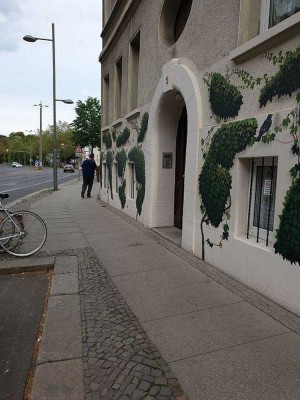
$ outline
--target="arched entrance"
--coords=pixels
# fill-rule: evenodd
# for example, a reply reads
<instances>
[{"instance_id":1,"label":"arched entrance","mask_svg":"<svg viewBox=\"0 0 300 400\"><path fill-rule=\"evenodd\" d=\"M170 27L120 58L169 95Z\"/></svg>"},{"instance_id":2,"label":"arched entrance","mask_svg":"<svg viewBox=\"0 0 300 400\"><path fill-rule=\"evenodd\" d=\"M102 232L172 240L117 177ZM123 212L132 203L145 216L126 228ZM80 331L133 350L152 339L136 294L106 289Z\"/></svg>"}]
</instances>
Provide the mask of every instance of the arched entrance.
<instances>
[{"instance_id":1,"label":"arched entrance","mask_svg":"<svg viewBox=\"0 0 300 400\"><path fill-rule=\"evenodd\" d=\"M162 76L158 84L152 100L149 116L148 132L146 138L145 160L146 164L146 189L144 222L147 227L155 227L174 226L175 214L175 194L182 199L180 209L182 209L180 218L182 222L182 247L193 252L194 246L195 214L199 200L198 189L198 172L199 130L202 124L202 111L200 94L197 80L192 70L185 65L179 64L178 59L174 59L163 67ZM184 179L181 194L175 190L177 177L181 174ZM185 125L186 137L186 143L177 143L177 137L182 139L182 135L176 135ZM179 168L177 149L187 155ZM166 156L170 162L165 163ZM181 150L185 147L186 151Z\"/></svg>"}]
</instances>

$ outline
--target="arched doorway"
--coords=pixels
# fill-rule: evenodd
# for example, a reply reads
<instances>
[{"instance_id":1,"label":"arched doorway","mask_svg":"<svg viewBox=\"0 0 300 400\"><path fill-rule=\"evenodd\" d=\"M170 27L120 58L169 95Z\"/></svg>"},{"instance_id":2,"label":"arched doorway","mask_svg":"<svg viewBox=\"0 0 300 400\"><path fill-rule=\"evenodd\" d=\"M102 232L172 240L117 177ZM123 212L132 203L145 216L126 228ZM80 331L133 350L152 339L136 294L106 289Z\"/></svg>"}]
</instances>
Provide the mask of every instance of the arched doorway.
<instances>
[{"instance_id":1,"label":"arched doorway","mask_svg":"<svg viewBox=\"0 0 300 400\"><path fill-rule=\"evenodd\" d=\"M150 228L159 227L174 227L174 209L178 208L182 227L182 247L193 252L194 245L196 213L199 201L198 184L199 167L198 163L199 145L199 130L202 126L202 111L201 98L197 79L195 73L186 65L180 64L178 59L173 59L162 67L162 75L154 93L149 114L148 131L145 142L145 155L146 183L144 224ZM177 178L180 174L184 179L181 191L176 191L176 196L181 199L181 205L175 205L175 186L177 182ZM185 161L181 161L181 168L176 163L177 149L181 149L180 153L186 154ZM177 137L182 139L182 135L177 135L178 131L183 129L187 141L177 145ZM164 168L164 155L171 157L170 168ZM187 149L182 152L182 148ZM184 171L182 167L185 163Z\"/></svg>"},{"instance_id":2,"label":"arched doorway","mask_svg":"<svg viewBox=\"0 0 300 400\"><path fill-rule=\"evenodd\" d=\"M185 105L184 107L179 120L177 132L176 147L176 154L175 177L175 183L174 206L174 226L182 230L183 205L184 203L184 190L185 170L186 152L187 130L187 111Z\"/></svg>"}]
</instances>

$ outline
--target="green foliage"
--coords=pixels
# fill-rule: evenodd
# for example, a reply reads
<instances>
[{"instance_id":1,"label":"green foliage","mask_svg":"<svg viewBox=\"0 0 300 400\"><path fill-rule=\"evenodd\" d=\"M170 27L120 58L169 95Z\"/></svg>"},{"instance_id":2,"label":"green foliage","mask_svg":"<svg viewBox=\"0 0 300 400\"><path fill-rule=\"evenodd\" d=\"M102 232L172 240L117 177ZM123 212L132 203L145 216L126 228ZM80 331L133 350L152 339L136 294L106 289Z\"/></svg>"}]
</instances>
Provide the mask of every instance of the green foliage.
<instances>
[{"instance_id":1,"label":"green foliage","mask_svg":"<svg viewBox=\"0 0 300 400\"><path fill-rule=\"evenodd\" d=\"M140 129L139 129L137 141L138 143L143 142L144 138L148 128L148 123L149 115L148 113L144 113L142 118L141 125Z\"/></svg>"},{"instance_id":2,"label":"green foliage","mask_svg":"<svg viewBox=\"0 0 300 400\"><path fill-rule=\"evenodd\" d=\"M117 135L117 130L116 129L112 129L112 137L113 141L116 141Z\"/></svg>"},{"instance_id":3,"label":"green foliage","mask_svg":"<svg viewBox=\"0 0 300 400\"><path fill-rule=\"evenodd\" d=\"M207 217L212 226L217 228L222 221L226 208L226 204L227 200L230 195L232 180L229 170L216 164L211 157L207 157L204 163L199 179L199 189Z\"/></svg>"},{"instance_id":4,"label":"green foliage","mask_svg":"<svg viewBox=\"0 0 300 400\"><path fill-rule=\"evenodd\" d=\"M294 52L290 51L286 52L284 57L281 52L280 56L274 56L270 53L266 56L274 65L278 62L280 64L278 73L268 80L264 87L261 89L260 98L259 96L260 107L265 106L268 101L272 101L273 97L277 96L279 97L287 95L291 96L296 90L300 89L300 76L299 72L300 68L300 46Z\"/></svg>"},{"instance_id":5,"label":"green foliage","mask_svg":"<svg viewBox=\"0 0 300 400\"><path fill-rule=\"evenodd\" d=\"M110 149L112 146L112 137L110 132L108 130L107 132L103 132L102 137L102 141L105 145L107 149Z\"/></svg>"},{"instance_id":6,"label":"green foliage","mask_svg":"<svg viewBox=\"0 0 300 400\"><path fill-rule=\"evenodd\" d=\"M255 134L257 129L257 120L254 118L229 123L221 126L214 135L211 141L208 154L218 166L218 164L225 168L230 169L233 165L236 154L246 149L246 147L254 143Z\"/></svg>"},{"instance_id":7,"label":"green foliage","mask_svg":"<svg viewBox=\"0 0 300 400\"><path fill-rule=\"evenodd\" d=\"M144 154L140 147L136 146L129 151L128 155L128 159L134 163L135 167L135 173L137 184L137 192L136 205L138 214L141 215L143 202L144 201L145 191L145 163Z\"/></svg>"},{"instance_id":8,"label":"green foliage","mask_svg":"<svg viewBox=\"0 0 300 400\"><path fill-rule=\"evenodd\" d=\"M237 116L241 106L243 103L243 97L241 93L236 86L232 85L228 79L219 73L211 73L205 75L204 81L207 85L209 90L209 99L212 111L218 117L222 119L227 119L232 118Z\"/></svg>"},{"instance_id":9,"label":"green foliage","mask_svg":"<svg viewBox=\"0 0 300 400\"><path fill-rule=\"evenodd\" d=\"M109 183L110 187L111 195L111 199L113 199L112 179L112 171L113 159L113 155L112 151L109 150L107 153L106 158L106 162L108 170Z\"/></svg>"},{"instance_id":10,"label":"green foliage","mask_svg":"<svg viewBox=\"0 0 300 400\"><path fill-rule=\"evenodd\" d=\"M144 202L145 192L145 185L140 185L138 188L137 192L136 205L138 214L141 215L143 202Z\"/></svg>"},{"instance_id":11,"label":"green foliage","mask_svg":"<svg viewBox=\"0 0 300 400\"><path fill-rule=\"evenodd\" d=\"M141 148L137 146L135 146L129 151L128 155L128 159L133 162L134 162L135 166L136 179L138 183L144 185L145 183L145 163L144 154Z\"/></svg>"},{"instance_id":12,"label":"green foliage","mask_svg":"<svg viewBox=\"0 0 300 400\"><path fill-rule=\"evenodd\" d=\"M124 179L121 186L119 186L118 191L122 209L124 209L126 202L126 180Z\"/></svg>"},{"instance_id":13,"label":"green foliage","mask_svg":"<svg viewBox=\"0 0 300 400\"><path fill-rule=\"evenodd\" d=\"M224 215L230 207L227 204L230 194L232 179L229 169L233 166L236 154L244 150L249 146L252 146L255 141L255 136L257 128L257 120L254 118L244 120L230 123L221 126L212 137L212 130L208 133L211 138L210 147L206 140L201 141L205 149L205 159L199 179L199 191L202 200L201 211L204 215L202 223L210 224L216 228L219 226L223 219ZM228 240L229 234L229 228L227 222L223 227L222 240ZM212 242L206 240L206 242L210 247ZM227 219L230 217L228 213Z\"/></svg>"},{"instance_id":14,"label":"green foliage","mask_svg":"<svg viewBox=\"0 0 300 400\"><path fill-rule=\"evenodd\" d=\"M125 145L128 140L130 136L130 132L129 128L126 127L123 131L124 132L119 133L119 134L116 139L116 144L118 148L122 146L123 145Z\"/></svg>"},{"instance_id":15,"label":"green foliage","mask_svg":"<svg viewBox=\"0 0 300 400\"><path fill-rule=\"evenodd\" d=\"M292 184L285 197L284 206L282 213L279 217L280 221L279 227L276 231L276 242L274 245L275 252L281 255L285 259L291 262L300 264L300 211L300 175L298 172L298 176L293 180Z\"/></svg>"},{"instance_id":16,"label":"green foliage","mask_svg":"<svg viewBox=\"0 0 300 400\"><path fill-rule=\"evenodd\" d=\"M118 176L121 178L123 178L126 166L127 157L126 152L124 148L121 149L121 150L117 152L115 157L117 162Z\"/></svg>"},{"instance_id":17,"label":"green foliage","mask_svg":"<svg viewBox=\"0 0 300 400\"><path fill-rule=\"evenodd\" d=\"M102 178L103 180L102 169L103 158L103 154L101 151L100 156L100 169L99 173L100 185L101 189L103 186Z\"/></svg>"},{"instance_id":18,"label":"green foliage","mask_svg":"<svg viewBox=\"0 0 300 400\"><path fill-rule=\"evenodd\" d=\"M91 145L93 151L93 147L101 147L101 106L99 101L97 98L90 97L84 102L80 101L82 100L77 101L75 109L76 117L71 124L74 129L73 136L73 145L79 145L82 147Z\"/></svg>"}]
</instances>

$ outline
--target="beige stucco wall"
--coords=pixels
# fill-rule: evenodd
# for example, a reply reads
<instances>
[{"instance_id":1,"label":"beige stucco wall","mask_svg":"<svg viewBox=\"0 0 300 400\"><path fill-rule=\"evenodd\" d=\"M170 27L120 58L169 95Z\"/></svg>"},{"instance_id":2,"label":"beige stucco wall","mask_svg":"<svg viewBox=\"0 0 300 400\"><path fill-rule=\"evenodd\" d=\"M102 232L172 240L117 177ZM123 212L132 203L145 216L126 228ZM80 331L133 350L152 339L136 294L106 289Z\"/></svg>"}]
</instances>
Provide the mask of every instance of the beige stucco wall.
<instances>
[{"instance_id":1,"label":"beige stucco wall","mask_svg":"<svg viewBox=\"0 0 300 400\"><path fill-rule=\"evenodd\" d=\"M287 35L282 35L263 47L263 51L256 50L257 55L238 64L231 60L230 52L237 48L240 22L240 0L215 1L210 0L194 1L188 23L177 43L169 48L160 41L158 27L163 0L152 1L142 0L134 14L120 31L118 38L107 53L102 54L102 75L110 74L110 125L114 122L113 111L113 81L115 62L122 53L123 60L122 117L118 126L119 131L131 124L124 116L129 112L127 105L128 48L131 37L140 29L141 39L138 104L140 116L146 111L150 113L148 131L142 147L146 158L146 194L142 215L137 218L148 227L172 225L174 178L174 170L162 170L161 157L163 150L175 153L176 126L182 106L175 101L176 91L180 91L188 111L188 134L182 241L183 247L200 257L202 252L200 229L201 214L197 180L202 168L201 138L205 138L209 128L219 124L212 116L207 88L203 81L203 73L213 71L225 74L227 67L244 69L257 77L266 73L273 75L279 68L260 56L266 51L276 52L296 49L299 43L300 35L295 29ZM295 162L291 154L290 145L276 141L270 145L258 144L238 155L231 172L233 179L230 227L230 240L221 248L206 248L206 260L234 277L300 315L300 299L297 291L300 286L300 268L285 261L269 247L245 239L245 216L247 212L247 174L242 164L245 158L274 156L278 158L278 172L276 198L275 227L278 227L278 216L281 212L284 196L290 184L289 170ZM253 90L242 90L243 103L237 119L256 117L260 126L268 113L275 113L274 120L284 117L295 104L295 96L276 99L261 109L258 102L260 86ZM116 193L111 201L107 190L100 190L100 197L120 210L120 202ZM135 200L127 199L124 212L136 218ZM210 240L218 241L222 229L204 228ZM127 149L136 144L136 134L132 129ZM231 82L237 85L243 84L234 76ZM123 8L130 0L123 2Z\"/></svg>"}]
</instances>

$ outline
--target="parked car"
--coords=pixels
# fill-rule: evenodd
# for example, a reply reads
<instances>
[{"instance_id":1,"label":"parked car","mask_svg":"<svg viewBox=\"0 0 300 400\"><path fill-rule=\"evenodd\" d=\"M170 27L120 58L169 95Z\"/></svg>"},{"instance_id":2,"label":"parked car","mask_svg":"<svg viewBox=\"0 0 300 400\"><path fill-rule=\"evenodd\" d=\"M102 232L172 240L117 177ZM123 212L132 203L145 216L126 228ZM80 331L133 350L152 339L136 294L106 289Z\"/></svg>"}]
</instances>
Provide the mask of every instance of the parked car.
<instances>
[{"instance_id":1,"label":"parked car","mask_svg":"<svg viewBox=\"0 0 300 400\"><path fill-rule=\"evenodd\" d=\"M22 168L22 164L21 164L17 162L12 162L12 165L10 166L17 168Z\"/></svg>"},{"instance_id":2,"label":"parked car","mask_svg":"<svg viewBox=\"0 0 300 400\"><path fill-rule=\"evenodd\" d=\"M64 172L73 172L74 174L74 166L71 164L65 164L64 167Z\"/></svg>"}]
</instances>

